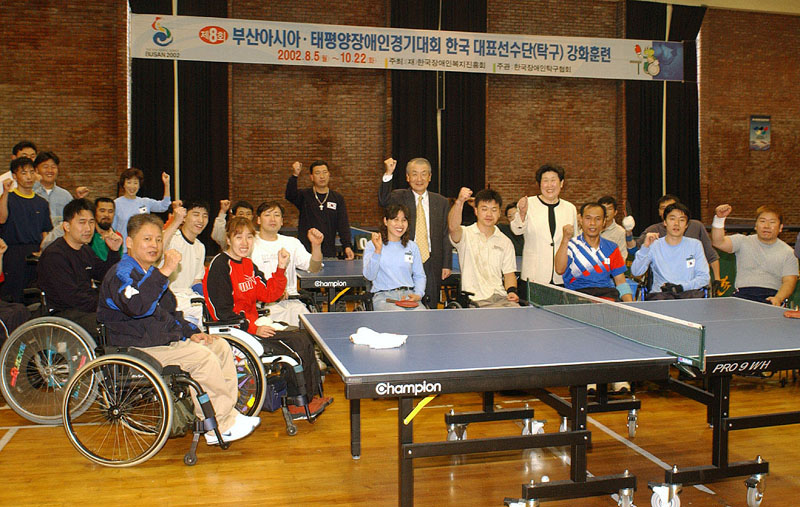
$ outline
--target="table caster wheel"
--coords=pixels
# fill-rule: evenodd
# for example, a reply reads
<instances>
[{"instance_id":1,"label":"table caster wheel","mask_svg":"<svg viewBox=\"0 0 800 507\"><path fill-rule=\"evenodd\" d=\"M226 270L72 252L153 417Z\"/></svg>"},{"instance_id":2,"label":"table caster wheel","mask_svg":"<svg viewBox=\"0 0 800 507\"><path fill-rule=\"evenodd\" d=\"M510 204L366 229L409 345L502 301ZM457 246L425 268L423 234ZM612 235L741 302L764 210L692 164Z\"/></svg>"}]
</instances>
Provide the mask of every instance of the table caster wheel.
<instances>
[{"instance_id":1,"label":"table caster wheel","mask_svg":"<svg viewBox=\"0 0 800 507\"><path fill-rule=\"evenodd\" d=\"M747 488L747 503L748 507L759 507L763 499L765 486L763 475L758 474L751 477L745 481Z\"/></svg>"},{"instance_id":2,"label":"table caster wheel","mask_svg":"<svg viewBox=\"0 0 800 507\"><path fill-rule=\"evenodd\" d=\"M627 422L628 428L628 435L630 439L634 439L636 432L637 427L638 429L638 416L637 412L634 408L633 410L629 411Z\"/></svg>"},{"instance_id":3,"label":"table caster wheel","mask_svg":"<svg viewBox=\"0 0 800 507\"><path fill-rule=\"evenodd\" d=\"M455 424L448 427L447 441L458 441L467 439L467 425L463 424Z\"/></svg>"},{"instance_id":4,"label":"table caster wheel","mask_svg":"<svg viewBox=\"0 0 800 507\"><path fill-rule=\"evenodd\" d=\"M524 419L523 422L522 434L523 436L539 434L544 434L544 422L532 419Z\"/></svg>"},{"instance_id":5,"label":"table caster wheel","mask_svg":"<svg viewBox=\"0 0 800 507\"><path fill-rule=\"evenodd\" d=\"M633 491L630 489L621 489L618 494L618 507L635 507L633 503Z\"/></svg>"},{"instance_id":6,"label":"table caster wheel","mask_svg":"<svg viewBox=\"0 0 800 507\"><path fill-rule=\"evenodd\" d=\"M673 496L671 500L666 501L657 493L655 491L651 497L651 507L680 507L680 496Z\"/></svg>"}]
</instances>

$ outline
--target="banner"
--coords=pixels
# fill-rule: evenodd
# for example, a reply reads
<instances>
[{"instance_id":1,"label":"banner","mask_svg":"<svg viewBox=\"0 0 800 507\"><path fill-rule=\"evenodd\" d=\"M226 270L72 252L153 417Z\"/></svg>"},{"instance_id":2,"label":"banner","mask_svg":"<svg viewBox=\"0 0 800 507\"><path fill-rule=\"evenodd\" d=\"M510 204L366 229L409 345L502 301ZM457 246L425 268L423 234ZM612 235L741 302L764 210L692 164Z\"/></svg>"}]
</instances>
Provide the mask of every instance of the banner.
<instances>
[{"instance_id":1,"label":"banner","mask_svg":"<svg viewBox=\"0 0 800 507\"><path fill-rule=\"evenodd\" d=\"M131 14L130 55L135 58L359 68L468 72L587 78L681 81L683 77L683 43L639 40L520 35L295 23L182 16L166 16Z\"/></svg>"}]
</instances>

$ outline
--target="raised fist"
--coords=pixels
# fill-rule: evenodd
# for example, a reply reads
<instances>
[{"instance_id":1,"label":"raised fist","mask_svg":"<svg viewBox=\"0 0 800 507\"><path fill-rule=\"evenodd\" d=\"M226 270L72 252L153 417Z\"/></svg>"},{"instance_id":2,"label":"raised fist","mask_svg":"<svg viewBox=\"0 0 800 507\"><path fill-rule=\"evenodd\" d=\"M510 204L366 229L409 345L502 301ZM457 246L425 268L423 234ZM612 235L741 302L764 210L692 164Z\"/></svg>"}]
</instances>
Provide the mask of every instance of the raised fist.
<instances>
[{"instance_id":1,"label":"raised fist","mask_svg":"<svg viewBox=\"0 0 800 507\"><path fill-rule=\"evenodd\" d=\"M76 188L75 194L76 198L80 199L84 198L90 193L90 189L85 186L81 186Z\"/></svg>"},{"instance_id":2,"label":"raised fist","mask_svg":"<svg viewBox=\"0 0 800 507\"><path fill-rule=\"evenodd\" d=\"M281 248L281 249L278 253L278 267L285 269L288 265L290 258L290 254L285 248Z\"/></svg>"},{"instance_id":3,"label":"raised fist","mask_svg":"<svg viewBox=\"0 0 800 507\"><path fill-rule=\"evenodd\" d=\"M385 173L388 174L393 174L397 164L396 160L390 157L384 161Z\"/></svg>"},{"instance_id":4,"label":"raised fist","mask_svg":"<svg viewBox=\"0 0 800 507\"><path fill-rule=\"evenodd\" d=\"M0 240L0 256L1 256L7 251L8 247L6 243L1 239Z\"/></svg>"},{"instance_id":5,"label":"raised fist","mask_svg":"<svg viewBox=\"0 0 800 507\"><path fill-rule=\"evenodd\" d=\"M231 201L226 199L220 201L220 215L224 215L225 214L230 210L231 206Z\"/></svg>"},{"instance_id":6,"label":"raised fist","mask_svg":"<svg viewBox=\"0 0 800 507\"><path fill-rule=\"evenodd\" d=\"M11 188L14 183L13 179L10 178L3 181L3 193L5 193L9 192Z\"/></svg>"},{"instance_id":7,"label":"raised fist","mask_svg":"<svg viewBox=\"0 0 800 507\"><path fill-rule=\"evenodd\" d=\"M732 207L728 204L722 204L718 206L717 206L715 211L716 215L717 216L721 218L725 218L730 215L732 211Z\"/></svg>"},{"instance_id":8,"label":"raised fist","mask_svg":"<svg viewBox=\"0 0 800 507\"><path fill-rule=\"evenodd\" d=\"M179 200L177 206L173 206L174 220L178 225L182 224L188 212L187 212L186 208L182 206Z\"/></svg>"},{"instance_id":9,"label":"raised fist","mask_svg":"<svg viewBox=\"0 0 800 507\"><path fill-rule=\"evenodd\" d=\"M170 181L170 175L165 172L162 172L161 177L162 181L165 186L169 185Z\"/></svg>"},{"instance_id":10,"label":"raised fist","mask_svg":"<svg viewBox=\"0 0 800 507\"><path fill-rule=\"evenodd\" d=\"M160 271L166 276L171 275L180 263L182 258L181 254L177 250L171 249L165 252L163 257L164 263Z\"/></svg>"},{"instance_id":11,"label":"raised fist","mask_svg":"<svg viewBox=\"0 0 800 507\"><path fill-rule=\"evenodd\" d=\"M103 237L105 242L109 249L115 251L119 251L123 241L122 237L118 234L112 231L108 231L110 232Z\"/></svg>"},{"instance_id":12,"label":"raised fist","mask_svg":"<svg viewBox=\"0 0 800 507\"><path fill-rule=\"evenodd\" d=\"M573 237L574 231L574 226L571 224L567 224L563 226L563 240L567 241Z\"/></svg>"},{"instance_id":13,"label":"raised fist","mask_svg":"<svg viewBox=\"0 0 800 507\"><path fill-rule=\"evenodd\" d=\"M652 243L658 239L659 239L659 234L656 232L651 232L646 235L643 245L643 246L649 248L652 244Z\"/></svg>"},{"instance_id":14,"label":"raised fist","mask_svg":"<svg viewBox=\"0 0 800 507\"><path fill-rule=\"evenodd\" d=\"M375 253L380 254L382 250L383 243L381 234L374 231L371 235L371 241L375 248Z\"/></svg>"},{"instance_id":15,"label":"raised fist","mask_svg":"<svg viewBox=\"0 0 800 507\"><path fill-rule=\"evenodd\" d=\"M470 199L473 193L472 190L466 187L462 187L459 192L458 199L457 197L457 202L464 203Z\"/></svg>"},{"instance_id":16,"label":"raised fist","mask_svg":"<svg viewBox=\"0 0 800 507\"><path fill-rule=\"evenodd\" d=\"M294 177L295 176L299 176L302 170L302 165L299 161L295 161L292 165L292 169Z\"/></svg>"},{"instance_id":17,"label":"raised fist","mask_svg":"<svg viewBox=\"0 0 800 507\"><path fill-rule=\"evenodd\" d=\"M307 236L309 240L312 245L321 245L323 241L324 237L322 232L315 228L311 228L308 232Z\"/></svg>"},{"instance_id":18,"label":"raised fist","mask_svg":"<svg viewBox=\"0 0 800 507\"><path fill-rule=\"evenodd\" d=\"M518 211L520 218L524 220L527 211L528 205L528 196L524 196L518 201L517 205Z\"/></svg>"},{"instance_id":19,"label":"raised fist","mask_svg":"<svg viewBox=\"0 0 800 507\"><path fill-rule=\"evenodd\" d=\"M634 229L635 225L635 221L633 217L629 215L624 217L622 221L622 225L625 230L625 231L630 232Z\"/></svg>"}]
</instances>

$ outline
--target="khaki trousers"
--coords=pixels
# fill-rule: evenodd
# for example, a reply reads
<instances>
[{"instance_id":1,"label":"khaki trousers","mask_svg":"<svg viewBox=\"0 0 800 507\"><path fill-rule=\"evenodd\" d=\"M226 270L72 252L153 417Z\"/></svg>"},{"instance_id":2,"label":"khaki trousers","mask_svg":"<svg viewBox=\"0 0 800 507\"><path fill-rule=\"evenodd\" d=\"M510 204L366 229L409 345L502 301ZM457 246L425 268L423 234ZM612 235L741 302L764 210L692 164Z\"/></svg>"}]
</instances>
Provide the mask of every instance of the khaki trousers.
<instances>
[{"instance_id":1,"label":"khaki trousers","mask_svg":"<svg viewBox=\"0 0 800 507\"><path fill-rule=\"evenodd\" d=\"M145 352L157 359L163 365L177 365L201 385L208 395L216 414L217 423L222 434L234 425L237 412L235 406L238 396L237 376L231 349L226 340L217 337L210 345L204 345L188 340L173 342L168 345L143 348ZM204 416L194 391L190 389L196 416L202 420Z\"/></svg>"}]
</instances>

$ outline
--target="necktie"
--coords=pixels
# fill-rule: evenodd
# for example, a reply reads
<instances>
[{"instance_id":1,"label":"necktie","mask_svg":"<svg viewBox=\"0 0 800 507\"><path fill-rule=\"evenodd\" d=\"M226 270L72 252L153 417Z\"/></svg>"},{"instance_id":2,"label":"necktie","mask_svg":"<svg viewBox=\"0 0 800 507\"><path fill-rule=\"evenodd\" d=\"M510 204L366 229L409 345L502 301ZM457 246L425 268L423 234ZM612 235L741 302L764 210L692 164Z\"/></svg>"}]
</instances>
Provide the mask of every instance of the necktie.
<instances>
[{"instance_id":1,"label":"necktie","mask_svg":"<svg viewBox=\"0 0 800 507\"><path fill-rule=\"evenodd\" d=\"M418 203L416 209L415 241L420 250L422 262L426 262L430 256L425 211L422 202L423 197L419 195Z\"/></svg>"}]
</instances>

